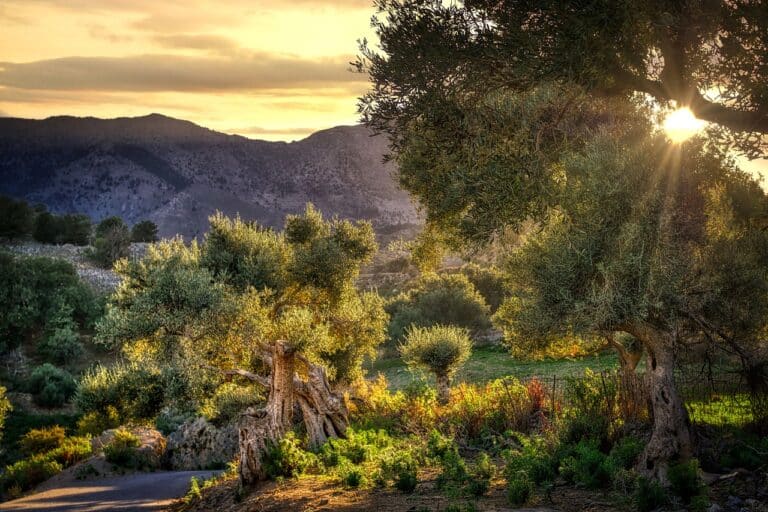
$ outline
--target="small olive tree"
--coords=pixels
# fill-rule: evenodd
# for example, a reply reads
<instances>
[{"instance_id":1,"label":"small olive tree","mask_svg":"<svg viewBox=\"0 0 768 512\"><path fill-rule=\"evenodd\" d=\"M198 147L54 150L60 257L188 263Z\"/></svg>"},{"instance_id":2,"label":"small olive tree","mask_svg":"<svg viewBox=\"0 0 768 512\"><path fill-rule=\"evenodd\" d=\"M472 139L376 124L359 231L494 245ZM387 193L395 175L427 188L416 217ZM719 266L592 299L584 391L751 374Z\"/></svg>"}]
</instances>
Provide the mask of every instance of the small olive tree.
<instances>
[{"instance_id":1,"label":"small olive tree","mask_svg":"<svg viewBox=\"0 0 768 512\"><path fill-rule=\"evenodd\" d=\"M448 403L450 392L450 379L460 367L464 364L471 354L471 341L466 330L456 327L439 325L425 328L413 328L407 333L405 342L400 348L401 355L408 365L425 369L435 374L439 401L443 404Z\"/></svg>"}]
</instances>

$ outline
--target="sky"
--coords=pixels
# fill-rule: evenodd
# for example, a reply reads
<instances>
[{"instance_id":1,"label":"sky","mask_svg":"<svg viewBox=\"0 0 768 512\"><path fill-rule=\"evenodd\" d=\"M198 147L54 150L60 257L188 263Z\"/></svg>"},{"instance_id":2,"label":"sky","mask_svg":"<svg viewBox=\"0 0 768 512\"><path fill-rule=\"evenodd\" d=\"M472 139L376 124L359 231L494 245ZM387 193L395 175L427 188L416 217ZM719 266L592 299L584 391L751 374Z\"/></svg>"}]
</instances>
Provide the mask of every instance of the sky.
<instances>
[{"instance_id":1,"label":"sky","mask_svg":"<svg viewBox=\"0 0 768 512\"><path fill-rule=\"evenodd\" d=\"M371 36L369 21L374 12L371 0L1 0L0 5L0 116L39 118L60 114L102 117L139 116L155 112L195 122L212 129L267 140L296 140L320 129L357 122L356 98L368 88L365 76L351 72L349 62L355 59L358 38Z\"/></svg>"},{"instance_id":2,"label":"sky","mask_svg":"<svg viewBox=\"0 0 768 512\"><path fill-rule=\"evenodd\" d=\"M320 129L357 122L356 99L369 87L365 76L351 72L349 62L355 59L358 38L374 39L369 21L374 12L371 0L0 0L0 116L35 118L63 115L106 117L139 116L155 112L187 120L215 130L266 140L298 140ZM768 159L750 162L739 158L740 165L754 173L768 174Z\"/></svg>"}]
</instances>

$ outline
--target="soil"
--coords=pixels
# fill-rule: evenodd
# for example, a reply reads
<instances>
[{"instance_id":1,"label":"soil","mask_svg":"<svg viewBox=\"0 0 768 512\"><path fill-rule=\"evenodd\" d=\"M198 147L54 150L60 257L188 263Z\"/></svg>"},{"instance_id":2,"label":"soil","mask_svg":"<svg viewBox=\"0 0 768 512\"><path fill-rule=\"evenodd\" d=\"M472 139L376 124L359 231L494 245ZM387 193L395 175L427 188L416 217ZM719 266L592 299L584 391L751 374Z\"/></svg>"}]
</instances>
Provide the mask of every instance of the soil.
<instances>
[{"instance_id":1,"label":"soil","mask_svg":"<svg viewBox=\"0 0 768 512\"><path fill-rule=\"evenodd\" d=\"M542 497L521 508L511 507L506 498L503 479L496 480L486 496L478 499L452 499L447 497L435 487L437 471L426 470L419 473L419 485L413 494L405 494L392 488L347 489L331 477L315 476L304 476L279 482L264 482L259 484L238 501L238 480L234 477L203 491L203 499L190 505L178 502L168 510L172 512L192 511L199 512L214 510L218 512L326 512L334 511L399 512L443 511L451 504L463 506L474 504L476 510L484 512L520 511L539 512L567 511L594 512L615 512L627 510L627 504L616 501L616 497L596 491L589 491L557 486L553 491L551 501Z\"/></svg>"}]
</instances>

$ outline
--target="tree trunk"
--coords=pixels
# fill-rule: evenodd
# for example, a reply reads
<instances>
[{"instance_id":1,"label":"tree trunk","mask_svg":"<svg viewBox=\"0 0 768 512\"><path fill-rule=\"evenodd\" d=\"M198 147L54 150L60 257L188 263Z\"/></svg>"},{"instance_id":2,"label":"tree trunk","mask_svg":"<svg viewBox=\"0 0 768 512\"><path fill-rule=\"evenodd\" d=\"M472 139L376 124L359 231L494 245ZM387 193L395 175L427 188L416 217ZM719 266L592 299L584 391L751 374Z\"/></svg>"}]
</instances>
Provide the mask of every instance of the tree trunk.
<instances>
[{"instance_id":1,"label":"tree trunk","mask_svg":"<svg viewBox=\"0 0 768 512\"><path fill-rule=\"evenodd\" d=\"M331 438L341 438L345 437L348 421L348 412L345 400L342 395L331 390L324 367L310 363L308 371L308 378L306 382L300 382L295 385L297 400L302 411L303 419L308 435L308 440L310 448L317 448Z\"/></svg>"},{"instance_id":2,"label":"tree trunk","mask_svg":"<svg viewBox=\"0 0 768 512\"><path fill-rule=\"evenodd\" d=\"M436 376L437 392L438 402L443 405L448 404L450 397L450 377L446 374L438 374Z\"/></svg>"},{"instance_id":3,"label":"tree trunk","mask_svg":"<svg viewBox=\"0 0 768 512\"><path fill-rule=\"evenodd\" d=\"M668 484L667 473L669 462L678 460L685 461L692 456L692 444L688 416L676 386L674 375L674 341L672 335L645 324L641 324L629 332L644 343L647 353L646 377L651 398L654 422L652 436L641 457L638 469L642 473L657 480L664 485Z\"/></svg>"},{"instance_id":4,"label":"tree trunk","mask_svg":"<svg viewBox=\"0 0 768 512\"><path fill-rule=\"evenodd\" d=\"M291 427L294 403L295 353L285 342L279 341L272 346L272 364L268 400L265 408L256 410L250 407L242 416L239 431L239 448L240 456L239 471L241 483L249 485L265 478L262 460L265 453L271 444L280 440Z\"/></svg>"}]
</instances>

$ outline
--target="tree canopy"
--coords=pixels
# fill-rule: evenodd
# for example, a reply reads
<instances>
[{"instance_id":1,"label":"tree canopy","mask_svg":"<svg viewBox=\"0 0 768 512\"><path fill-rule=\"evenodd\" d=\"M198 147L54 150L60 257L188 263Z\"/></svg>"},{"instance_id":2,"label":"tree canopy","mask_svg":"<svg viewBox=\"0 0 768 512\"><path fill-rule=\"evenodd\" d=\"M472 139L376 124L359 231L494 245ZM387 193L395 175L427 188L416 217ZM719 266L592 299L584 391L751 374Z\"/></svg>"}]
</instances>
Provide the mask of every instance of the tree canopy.
<instances>
[{"instance_id":1,"label":"tree canopy","mask_svg":"<svg viewBox=\"0 0 768 512\"><path fill-rule=\"evenodd\" d=\"M436 0L378 0L373 25L380 41L380 51L363 42L357 68L370 74L374 88L360 100L360 110L366 123L398 137L409 123L432 111L444 115L446 96L481 97L497 89L528 90L543 83L571 83L597 95L626 97L640 92L664 105L688 106L698 118L711 122L723 129L717 136L754 158L767 153L768 91L764 78L768 72L768 9L762 0L670 2L659 1L580 2L499 0L469 0L449 3Z\"/></svg>"}]
</instances>

